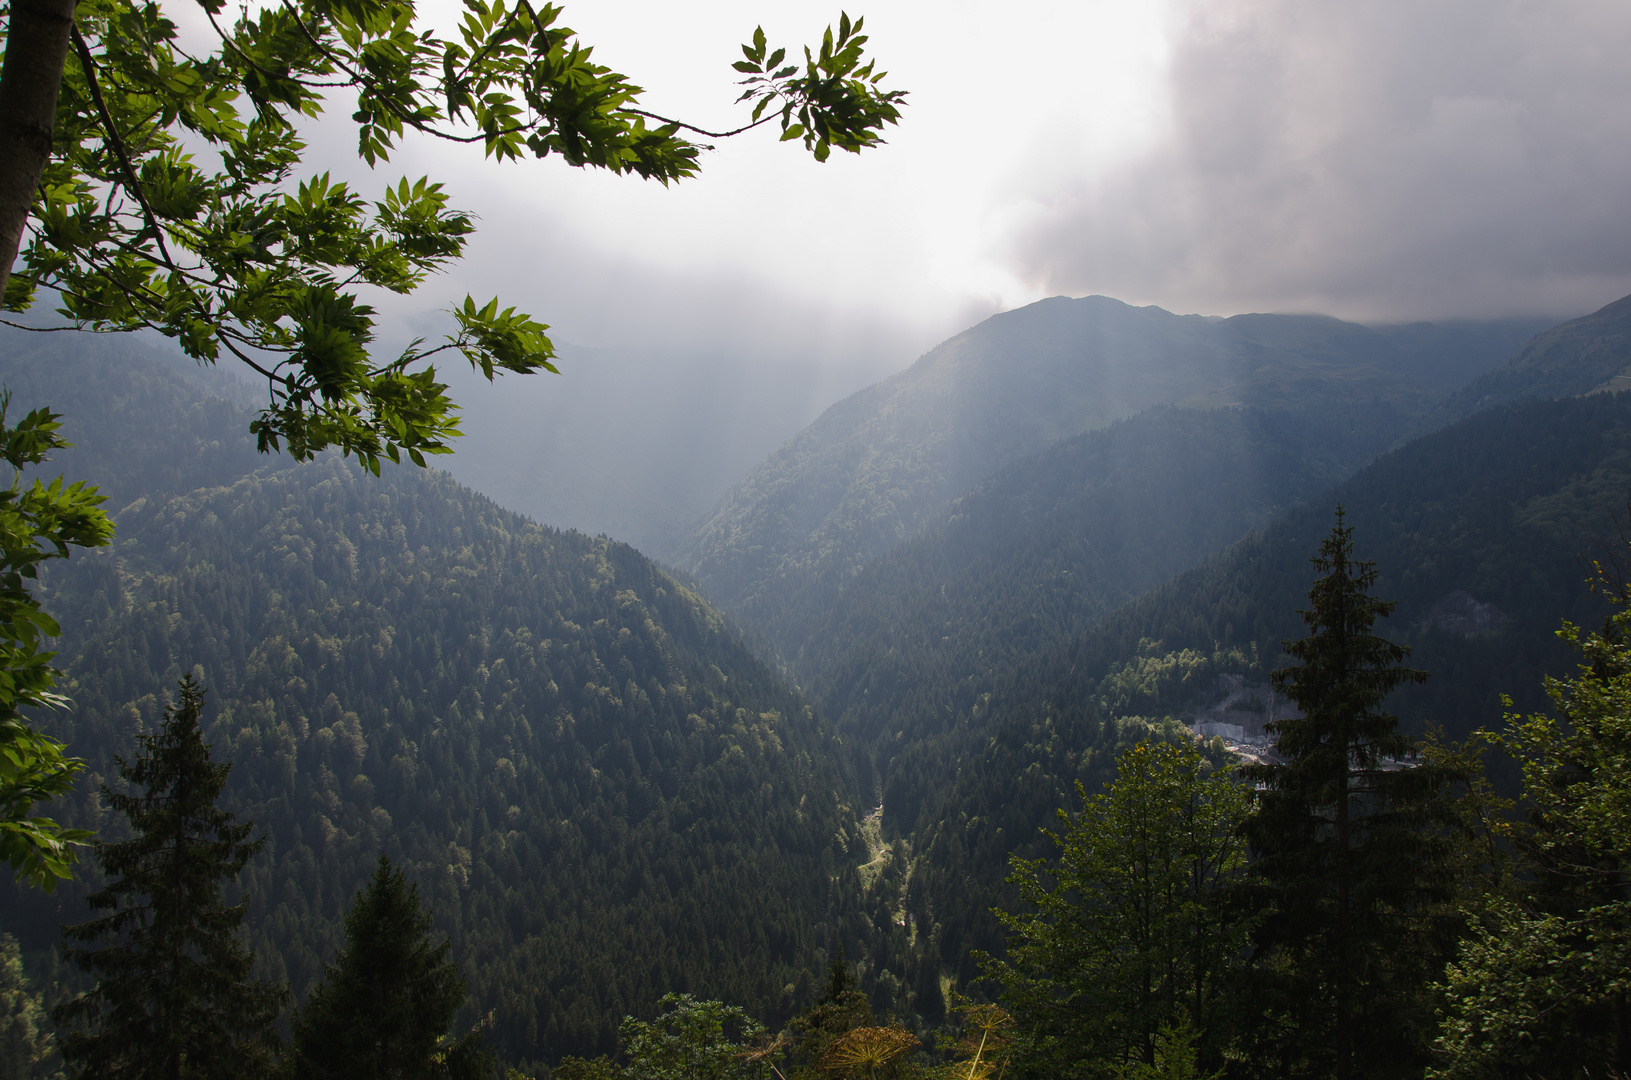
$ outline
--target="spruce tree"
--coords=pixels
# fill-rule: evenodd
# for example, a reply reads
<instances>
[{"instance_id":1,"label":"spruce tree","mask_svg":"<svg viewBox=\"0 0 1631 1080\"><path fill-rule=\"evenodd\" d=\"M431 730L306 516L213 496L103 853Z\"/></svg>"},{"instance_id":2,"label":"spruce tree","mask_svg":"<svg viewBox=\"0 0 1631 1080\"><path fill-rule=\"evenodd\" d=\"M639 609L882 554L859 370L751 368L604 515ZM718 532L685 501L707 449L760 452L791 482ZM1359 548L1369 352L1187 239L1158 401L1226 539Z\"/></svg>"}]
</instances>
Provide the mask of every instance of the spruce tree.
<instances>
[{"instance_id":1,"label":"spruce tree","mask_svg":"<svg viewBox=\"0 0 1631 1080\"><path fill-rule=\"evenodd\" d=\"M1447 805L1437 797L1450 779L1445 768L1420 762L1417 743L1382 706L1390 692L1427 675L1402 665L1409 650L1373 633L1374 624L1396 606L1371 594L1378 576L1374 564L1353 559L1352 530L1339 506L1334 527L1312 562L1319 574L1302 614L1309 636L1284 645L1294 664L1273 674L1273 683L1303 714L1266 725L1274 736L1277 760L1245 770L1260 786L1258 805L1244 827L1253 855L1248 881L1263 920L1256 930L1257 983L1245 997L1258 1015L1241 1018L1252 1044L1245 1052L1265 1073L1287 1076L1401 1076L1420 1072L1433 1027L1428 985L1454 945L1448 905L1454 889Z\"/></svg>"},{"instance_id":2,"label":"spruce tree","mask_svg":"<svg viewBox=\"0 0 1631 1080\"><path fill-rule=\"evenodd\" d=\"M464 981L449 958L449 941L431 942L431 916L422 909L416 887L382 855L369 886L359 893L345 919L345 945L322 982L295 1016L289 1065L292 1076L314 1080L422 1080L490 1076L495 1069L491 1058L482 1048L479 1030L454 1041L444 1034L467 997Z\"/></svg>"},{"instance_id":3,"label":"spruce tree","mask_svg":"<svg viewBox=\"0 0 1631 1080\"><path fill-rule=\"evenodd\" d=\"M222 890L260 849L265 839L249 840L253 823L236 824L233 815L215 806L231 766L212 762L199 728L204 691L189 675L180 681L180 703L166 711L159 732L138 738L140 749L133 764L119 759L119 775L141 793L117 794L103 786L103 798L128 819L135 835L130 840L98 846L97 856L108 883L86 899L91 909L107 913L65 931L65 957L98 980L95 988L55 1009L62 1055L75 1074L107 1080L250 1078L268 1073L279 1045L275 1025L285 997L284 990L250 978L253 956L237 935L249 899L228 906Z\"/></svg>"}]
</instances>

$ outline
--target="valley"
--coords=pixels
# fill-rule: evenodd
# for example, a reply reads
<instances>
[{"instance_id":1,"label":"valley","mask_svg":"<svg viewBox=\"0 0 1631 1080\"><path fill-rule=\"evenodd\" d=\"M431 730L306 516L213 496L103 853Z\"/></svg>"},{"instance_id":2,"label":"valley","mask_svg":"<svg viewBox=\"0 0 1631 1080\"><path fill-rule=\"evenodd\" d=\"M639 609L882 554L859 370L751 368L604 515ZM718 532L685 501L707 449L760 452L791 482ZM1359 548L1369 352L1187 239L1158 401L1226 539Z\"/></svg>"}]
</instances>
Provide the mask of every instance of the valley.
<instances>
[{"instance_id":1,"label":"valley","mask_svg":"<svg viewBox=\"0 0 1631 1080\"><path fill-rule=\"evenodd\" d=\"M928 1037L955 1020L960 1001L993 993L978 956L1003 956L1008 934L991 909L1016 909L1009 858L1044 859L1055 812L1105 788L1123 751L1147 739L1200 746L1217 761L1268 753L1263 723L1298 714L1270 685L1313 578L1308 561L1340 504L1396 613L1382 627L1431 677L1390 697L1405 729L1461 739L1500 720L1504 692L1523 710L1545 707L1542 678L1571 670L1559 620L1595 627L1608 608L1583 582L1579 558L1612 547L1631 481L1631 401L1611 381L1630 364L1622 301L1581 320L1368 327L1315 316L1185 317L1095 297L1057 298L995 317L938 346L905 371L837 402L752 469L692 531L644 520L671 548L655 553L532 520L437 471L386 465L379 477L330 455L308 465L256 453L247 431L254 396L129 339L1 339L0 374L19 410L50 403L73 443L46 470L99 483L119 530L112 546L50 569L38 593L59 621L68 710L40 721L90 767L60 817L75 826L116 828L96 790L157 722L183 673L208 687L205 736L233 766L224 803L268 838L241 882L259 975L307 995L342 940L342 914L382 853L416 883L470 990L459 1025L484 1024L489 1047L526 1076L617 1051L624 1016L650 1017L671 992L722 1000L778 1027L817 1003L840 950L872 1012ZM17 937L37 979L73 982L50 956L59 924L76 920L99 880L92 870L52 894L0 885L0 926ZM451 471L477 488L500 467L485 459ZM1516 792L1516 770L1492 763L1496 786Z\"/></svg>"}]
</instances>

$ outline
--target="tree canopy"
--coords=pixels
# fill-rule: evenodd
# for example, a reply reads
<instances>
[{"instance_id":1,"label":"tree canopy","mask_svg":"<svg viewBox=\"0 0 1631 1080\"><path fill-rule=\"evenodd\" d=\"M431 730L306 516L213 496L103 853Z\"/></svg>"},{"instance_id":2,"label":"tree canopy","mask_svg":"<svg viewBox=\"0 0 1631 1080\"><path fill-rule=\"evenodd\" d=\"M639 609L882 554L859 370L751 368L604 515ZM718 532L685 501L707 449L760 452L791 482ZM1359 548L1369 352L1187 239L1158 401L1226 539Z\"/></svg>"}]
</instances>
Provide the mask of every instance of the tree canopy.
<instances>
[{"instance_id":1,"label":"tree canopy","mask_svg":"<svg viewBox=\"0 0 1631 1080\"><path fill-rule=\"evenodd\" d=\"M1513 831L1523 885L1515 894L1499 895L1445 974L1442 988L1446 1002L1433 1075L1443 1078L1565 1077L1624 1074L1631 1068L1631 931L1631 718L1631 593L1622 580L1603 591L1619 606L1593 634L1566 622L1557 635L1578 651L1581 663L1572 677L1545 680L1553 712L1525 715L1509 710L1504 730L1491 739L1522 763L1529 827Z\"/></svg>"},{"instance_id":2,"label":"tree canopy","mask_svg":"<svg viewBox=\"0 0 1631 1080\"><path fill-rule=\"evenodd\" d=\"M1007 962L987 960L987 972L1003 983L1004 998L1024 1030L1024 1052L1044 1076L1111 1077L1161 1060L1161 1040L1173 1025L1189 1021L1204 1029L1211 1019L1229 969L1245 945L1250 921L1227 918L1222 897L1245 866L1245 847L1236 833L1251 804L1251 792L1230 770L1215 769L1195 745L1144 741L1118 755L1118 774L1105 792L1092 796L1078 783L1081 814L1058 813L1064 828L1048 834L1060 850L1057 863L1014 856L1010 864L1025 910L998 913L1010 935Z\"/></svg>"},{"instance_id":3,"label":"tree canopy","mask_svg":"<svg viewBox=\"0 0 1631 1080\"><path fill-rule=\"evenodd\" d=\"M252 427L263 451L283 448L300 460L332 445L378 471L380 457L421 463L459 432L455 408L429 359L444 351L456 352L484 374L554 370L546 326L518 310L467 296L450 307L457 329L434 349L417 342L395 357L374 356L375 314L368 292L410 293L465 252L473 216L451 207L441 184L427 177L390 184L372 204L349 185L307 168L299 123L322 113L331 95L349 95L359 156L371 166L387 161L408 132L474 146L500 161L530 155L669 183L696 175L705 142L779 120L782 140L801 140L817 160L878 145L884 125L896 123L905 92L887 89L865 54L861 20L845 16L798 65L757 30L735 65L752 118L734 131L713 132L642 109L642 87L602 64L560 19L561 7L522 0L466 0L458 29L444 38L410 0L308 0L254 8L225 23L223 0L198 0L216 36L216 49L197 55L181 46L174 17L157 3L120 0L11 0L0 94L0 274L6 310L24 312L43 288L58 296L66 326L104 330L156 329L201 363L232 355L264 378L269 400Z\"/></svg>"}]
</instances>

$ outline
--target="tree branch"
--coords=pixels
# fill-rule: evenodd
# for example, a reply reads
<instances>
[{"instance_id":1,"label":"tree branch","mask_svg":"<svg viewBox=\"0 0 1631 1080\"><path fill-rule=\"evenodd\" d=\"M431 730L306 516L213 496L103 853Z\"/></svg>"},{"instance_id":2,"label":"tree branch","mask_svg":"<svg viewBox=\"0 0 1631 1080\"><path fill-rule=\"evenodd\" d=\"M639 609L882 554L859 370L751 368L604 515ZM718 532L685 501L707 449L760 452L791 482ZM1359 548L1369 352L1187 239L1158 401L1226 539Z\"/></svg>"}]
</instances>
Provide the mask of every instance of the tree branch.
<instances>
[{"instance_id":1,"label":"tree branch","mask_svg":"<svg viewBox=\"0 0 1631 1080\"><path fill-rule=\"evenodd\" d=\"M733 130L722 132L709 131L682 121L672 119L641 109L630 108L623 111L674 126L711 138L727 138L744 133L775 119L777 114L773 113L762 117L758 120Z\"/></svg>"},{"instance_id":2,"label":"tree branch","mask_svg":"<svg viewBox=\"0 0 1631 1080\"><path fill-rule=\"evenodd\" d=\"M173 271L182 272L168 251L162 229L146 198L129 157L118 129L104 101L96 75L96 64L77 27L70 27L72 41L83 68L91 97L126 178L126 185L141 207L146 220L153 233L165 266Z\"/></svg>"}]
</instances>

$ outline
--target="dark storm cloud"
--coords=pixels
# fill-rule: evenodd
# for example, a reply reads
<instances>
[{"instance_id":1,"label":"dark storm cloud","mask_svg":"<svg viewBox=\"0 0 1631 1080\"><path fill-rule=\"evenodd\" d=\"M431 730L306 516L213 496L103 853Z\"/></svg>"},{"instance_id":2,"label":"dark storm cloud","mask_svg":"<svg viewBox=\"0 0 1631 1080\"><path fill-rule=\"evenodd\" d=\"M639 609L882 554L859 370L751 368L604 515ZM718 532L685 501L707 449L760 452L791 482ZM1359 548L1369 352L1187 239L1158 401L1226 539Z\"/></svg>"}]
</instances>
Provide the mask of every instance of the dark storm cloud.
<instances>
[{"instance_id":1,"label":"dark storm cloud","mask_svg":"<svg viewBox=\"0 0 1631 1080\"><path fill-rule=\"evenodd\" d=\"M1017 270L1046 291L1101 292L1193 310L1302 309L1373 318L1584 312L1631 290L1631 4L1503 0L1243 0L1199 4L1176 46L1171 71L1171 136L1141 158L1094 178L1031 193L1042 209L1008 248Z\"/></svg>"}]
</instances>

